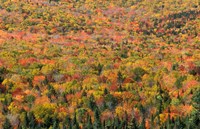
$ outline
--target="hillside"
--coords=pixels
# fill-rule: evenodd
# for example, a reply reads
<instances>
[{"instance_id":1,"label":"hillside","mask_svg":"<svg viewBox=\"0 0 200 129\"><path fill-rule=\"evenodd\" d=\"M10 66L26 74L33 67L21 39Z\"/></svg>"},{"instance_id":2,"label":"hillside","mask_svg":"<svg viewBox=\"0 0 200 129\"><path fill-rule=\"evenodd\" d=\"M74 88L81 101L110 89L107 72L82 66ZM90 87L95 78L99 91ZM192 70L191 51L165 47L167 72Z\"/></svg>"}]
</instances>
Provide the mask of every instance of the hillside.
<instances>
[{"instance_id":1,"label":"hillside","mask_svg":"<svg viewBox=\"0 0 200 129\"><path fill-rule=\"evenodd\" d=\"M200 8L200 4L199 0L0 0L0 110L0 128L5 129L122 129L197 129L200 125Z\"/></svg>"}]
</instances>

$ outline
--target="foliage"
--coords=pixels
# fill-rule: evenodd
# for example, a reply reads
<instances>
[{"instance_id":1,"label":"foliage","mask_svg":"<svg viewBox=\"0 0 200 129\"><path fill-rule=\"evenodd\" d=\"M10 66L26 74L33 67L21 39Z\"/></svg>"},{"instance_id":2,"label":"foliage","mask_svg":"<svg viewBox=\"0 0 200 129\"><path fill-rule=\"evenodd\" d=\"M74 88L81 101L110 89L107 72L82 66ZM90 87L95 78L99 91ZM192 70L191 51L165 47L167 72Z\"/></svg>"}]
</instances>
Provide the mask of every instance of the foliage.
<instances>
[{"instance_id":1,"label":"foliage","mask_svg":"<svg viewBox=\"0 0 200 129\"><path fill-rule=\"evenodd\" d=\"M183 128L194 129L199 127L199 116L200 54L200 21L199 0L82 0L0 0L0 94L0 128L38 129L45 128L55 129L63 128L76 129L80 128L84 129L103 128L123 129L130 128Z\"/></svg>"}]
</instances>

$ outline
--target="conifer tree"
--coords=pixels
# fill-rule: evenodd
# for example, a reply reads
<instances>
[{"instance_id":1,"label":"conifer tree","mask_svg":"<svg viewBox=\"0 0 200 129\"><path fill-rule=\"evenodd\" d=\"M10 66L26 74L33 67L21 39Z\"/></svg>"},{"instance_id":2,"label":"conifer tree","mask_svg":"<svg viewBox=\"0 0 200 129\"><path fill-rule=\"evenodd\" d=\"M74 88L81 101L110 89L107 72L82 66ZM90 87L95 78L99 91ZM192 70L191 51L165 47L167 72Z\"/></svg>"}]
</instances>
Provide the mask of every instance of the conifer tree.
<instances>
[{"instance_id":1,"label":"conifer tree","mask_svg":"<svg viewBox=\"0 0 200 129\"><path fill-rule=\"evenodd\" d=\"M7 118L6 117L4 124L3 125L3 129L12 129L13 128L11 124L9 119Z\"/></svg>"},{"instance_id":2,"label":"conifer tree","mask_svg":"<svg viewBox=\"0 0 200 129\"><path fill-rule=\"evenodd\" d=\"M154 118L152 113L151 118L150 128L153 129L154 129Z\"/></svg>"},{"instance_id":3,"label":"conifer tree","mask_svg":"<svg viewBox=\"0 0 200 129\"><path fill-rule=\"evenodd\" d=\"M171 129L171 125L170 114L171 113L170 108L168 108L168 112L167 125L167 129Z\"/></svg>"},{"instance_id":4,"label":"conifer tree","mask_svg":"<svg viewBox=\"0 0 200 129\"><path fill-rule=\"evenodd\" d=\"M94 119L94 129L101 129L102 127L100 118L100 114L98 109L95 110Z\"/></svg>"},{"instance_id":5,"label":"conifer tree","mask_svg":"<svg viewBox=\"0 0 200 129\"><path fill-rule=\"evenodd\" d=\"M73 126L71 127L74 129L79 129L79 125L76 117L76 113L75 112L74 117L72 123Z\"/></svg>"},{"instance_id":6,"label":"conifer tree","mask_svg":"<svg viewBox=\"0 0 200 129\"><path fill-rule=\"evenodd\" d=\"M34 128L36 124L35 119L33 113L34 112L30 112L26 115L28 116L29 126L30 128Z\"/></svg>"},{"instance_id":7,"label":"conifer tree","mask_svg":"<svg viewBox=\"0 0 200 129\"><path fill-rule=\"evenodd\" d=\"M58 126L57 121L54 121L52 129L58 129Z\"/></svg>"},{"instance_id":8,"label":"conifer tree","mask_svg":"<svg viewBox=\"0 0 200 129\"><path fill-rule=\"evenodd\" d=\"M22 128L27 128L28 122L27 112L23 112L21 116L21 123L20 121Z\"/></svg>"},{"instance_id":9,"label":"conifer tree","mask_svg":"<svg viewBox=\"0 0 200 129\"><path fill-rule=\"evenodd\" d=\"M86 129L93 129L92 125L92 121L90 116L88 114L87 120Z\"/></svg>"},{"instance_id":10,"label":"conifer tree","mask_svg":"<svg viewBox=\"0 0 200 129\"><path fill-rule=\"evenodd\" d=\"M131 120L128 126L128 128L133 129L138 129L138 127L135 119L133 115L131 119Z\"/></svg>"}]
</instances>

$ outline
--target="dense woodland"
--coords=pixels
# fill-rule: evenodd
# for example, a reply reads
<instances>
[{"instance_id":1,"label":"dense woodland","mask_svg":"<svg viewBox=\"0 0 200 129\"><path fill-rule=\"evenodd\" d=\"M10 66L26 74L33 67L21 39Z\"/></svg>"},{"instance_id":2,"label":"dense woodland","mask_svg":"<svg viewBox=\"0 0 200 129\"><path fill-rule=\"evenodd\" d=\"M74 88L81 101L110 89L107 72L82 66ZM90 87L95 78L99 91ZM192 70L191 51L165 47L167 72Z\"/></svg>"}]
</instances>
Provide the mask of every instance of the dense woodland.
<instances>
[{"instance_id":1,"label":"dense woodland","mask_svg":"<svg viewBox=\"0 0 200 129\"><path fill-rule=\"evenodd\" d=\"M0 128L5 129L198 129L200 125L200 0L0 0L0 110Z\"/></svg>"}]
</instances>

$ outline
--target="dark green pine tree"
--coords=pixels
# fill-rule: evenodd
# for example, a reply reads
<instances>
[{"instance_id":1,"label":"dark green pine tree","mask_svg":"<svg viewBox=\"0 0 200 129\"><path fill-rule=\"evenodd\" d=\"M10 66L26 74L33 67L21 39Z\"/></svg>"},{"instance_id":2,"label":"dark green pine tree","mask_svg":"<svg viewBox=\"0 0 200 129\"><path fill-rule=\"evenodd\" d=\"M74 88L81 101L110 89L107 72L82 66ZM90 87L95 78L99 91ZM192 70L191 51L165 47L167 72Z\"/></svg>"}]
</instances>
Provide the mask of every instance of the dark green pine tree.
<instances>
[{"instance_id":1,"label":"dark green pine tree","mask_svg":"<svg viewBox=\"0 0 200 129\"><path fill-rule=\"evenodd\" d=\"M195 129L200 127L200 89L197 89L194 93L193 97L192 98L192 104L195 109L194 109L190 115L190 121L191 125L190 123L192 129Z\"/></svg>"},{"instance_id":2,"label":"dark green pine tree","mask_svg":"<svg viewBox=\"0 0 200 129\"><path fill-rule=\"evenodd\" d=\"M119 129L124 129L126 125L126 123L124 119L123 119L119 126Z\"/></svg>"},{"instance_id":3,"label":"dark green pine tree","mask_svg":"<svg viewBox=\"0 0 200 129\"><path fill-rule=\"evenodd\" d=\"M161 123L160 125L160 115L158 113L158 117L157 115L158 119L157 120L157 124L160 128Z\"/></svg>"},{"instance_id":4,"label":"dark green pine tree","mask_svg":"<svg viewBox=\"0 0 200 129\"><path fill-rule=\"evenodd\" d=\"M89 100L88 104L89 108L93 111L97 108L95 101L94 96L92 93L89 98Z\"/></svg>"},{"instance_id":5,"label":"dark green pine tree","mask_svg":"<svg viewBox=\"0 0 200 129\"><path fill-rule=\"evenodd\" d=\"M128 123L128 128L131 129L138 129L138 127L135 119L133 115L129 124Z\"/></svg>"},{"instance_id":6,"label":"dark green pine tree","mask_svg":"<svg viewBox=\"0 0 200 129\"><path fill-rule=\"evenodd\" d=\"M122 83L124 82L125 78L120 71L119 71L117 75L119 76L117 77L119 88L118 89L121 93L122 89Z\"/></svg>"},{"instance_id":7,"label":"dark green pine tree","mask_svg":"<svg viewBox=\"0 0 200 129\"><path fill-rule=\"evenodd\" d=\"M27 128L28 124L28 120L27 122L28 119L27 112L23 112L22 115L22 119L20 123L20 124L22 128Z\"/></svg>"},{"instance_id":8,"label":"dark green pine tree","mask_svg":"<svg viewBox=\"0 0 200 129\"><path fill-rule=\"evenodd\" d=\"M143 114L142 116L142 121L140 126L138 127L141 129L145 129L145 118Z\"/></svg>"},{"instance_id":9,"label":"dark green pine tree","mask_svg":"<svg viewBox=\"0 0 200 129\"><path fill-rule=\"evenodd\" d=\"M59 129L59 126L57 121L56 120L53 122L53 126L52 129Z\"/></svg>"},{"instance_id":10,"label":"dark green pine tree","mask_svg":"<svg viewBox=\"0 0 200 129\"><path fill-rule=\"evenodd\" d=\"M4 124L3 125L3 129L13 129L13 128L8 118L6 118Z\"/></svg>"},{"instance_id":11,"label":"dark green pine tree","mask_svg":"<svg viewBox=\"0 0 200 129\"><path fill-rule=\"evenodd\" d=\"M142 104L139 104L138 107L139 111L140 110L142 117L142 121L139 127L141 129L145 129L145 111L146 113L145 109Z\"/></svg>"},{"instance_id":12,"label":"dark green pine tree","mask_svg":"<svg viewBox=\"0 0 200 129\"><path fill-rule=\"evenodd\" d=\"M73 124L72 129L79 129L79 124L76 117L76 113L75 112L74 117L72 123Z\"/></svg>"},{"instance_id":13,"label":"dark green pine tree","mask_svg":"<svg viewBox=\"0 0 200 129\"><path fill-rule=\"evenodd\" d=\"M118 75L117 80L118 78L118 83L122 83L123 81L123 76L121 72L119 71L117 75Z\"/></svg>"},{"instance_id":14,"label":"dark green pine tree","mask_svg":"<svg viewBox=\"0 0 200 129\"><path fill-rule=\"evenodd\" d=\"M36 129L42 129L41 124L37 124L35 128Z\"/></svg>"},{"instance_id":15,"label":"dark green pine tree","mask_svg":"<svg viewBox=\"0 0 200 129\"><path fill-rule=\"evenodd\" d=\"M121 124L122 128L127 129L128 127L128 115L126 111L125 113L125 117Z\"/></svg>"},{"instance_id":16,"label":"dark green pine tree","mask_svg":"<svg viewBox=\"0 0 200 129\"><path fill-rule=\"evenodd\" d=\"M29 85L28 84L29 88L33 88L33 83L31 78L28 78L27 81Z\"/></svg>"},{"instance_id":17,"label":"dark green pine tree","mask_svg":"<svg viewBox=\"0 0 200 129\"><path fill-rule=\"evenodd\" d=\"M173 117L172 117L171 121L171 125L170 125L172 129L175 125L175 121Z\"/></svg>"},{"instance_id":18,"label":"dark green pine tree","mask_svg":"<svg viewBox=\"0 0 200 129\"><path fill-rule=\"evenodd\" d=\"M152 113L151 118L150 128L152 129L156 128L154 126L154 118Z\"/></svg>"},{"instance_id":19,"label":"dark green pine tree","mask_svg":"<svg viewBox=\"0 0 200 129\"><path fill-rule=\"evenodd\" d=\"M118 117L118 116L114 118L114 129L119 129L120 125L120 119Z\"/></svg>"},{"instance_id":20,"label":"dark green pine tree","mask_svg":"<svg viewBox=\"0 0 200 129\"><path fill-rule=\"evenodd\" d=\"M114 129L115 125L114 124L114 119L111 119L111 128Z\"/></svg>"},{"instance_id":21,"label":"dark green pine tree","mask_svg":"<svg viewBox=\"0 0 200 129\"><path fill-rule=\"evenodd\" d=\"M104 91L104 95L110 94L109 93L109 92L107 88L105 88Z\"/></svg>"},{"instance_id":22,"label":"dark green pine tree","mask_svg":"<svg viewBox=\"0 0 200 129\"><path fill-rule=\"evenodd\" d=\"M62 126L63 128L61 129L67 129L67 127L65 123L63 122L62 121Z\"/></svg>"},{"instance_id":23,"label":"dark green pine tree","mask_svg":"<svg viewBox=\"0 0 200 129\"><path fill-rule=\"evenodd\" d=\"M98 76L100 76L103 70L103 64L100 64L100 62L96 68L98 72Z\"/></svg>"},{"instance_id":24,"label":"dark green pine tree","mask_svg":"<svg viewBox=\"0 0 200 129\"><path fill-rule=\"evenodd\" d=\"M94 129L102 129L101 121L100 118L100 114L98 109L95 110L94 119L94 125L93 123Z\"/></svg>"},{"instance_id":25,"label":"dark green pine tree","mask_svg":"<svg viewBox=\"0 0 200 129\"><path fill-rule=\"evenodd\" d=\"M30 112L27 114L28 120L28 124L30 128L34 128L36 124L35 119L33 113L34 112Z\"/></svg>"},{"instance_id":26,"label":"dark green pine tree","mask_svg":"<svg viewBox=\"0 0 200 129\"><path fill-rule=\"evenodd\" d=\"M89 114L87 118L87 123L85 128L88 129L93 129L92 124L93 126L91 116Z\"/></svg>"},{"instance_id":27,"label":"dark green pine tree","mask_svg":"<svg viewBox=\"0 0 200 129\"><path fill-rule=\"evenodd\" d=\"M184 128L184 124L182 122L182 118L178 117L177 122L178 127L179 129Z\"/></svg>"},{"instance_id":28,"label":"dark green pine tree","mask_svg":"<svg viewBox=\"0 0 200 129\"><path fill-rule=\"evenodd\" d=\"M191 124L189 116L187 115L185 119L186 127L186 129L191 129Z\"/></svg>"},{"instance_id":29,"label":"dark green pine tree","mask_svg":"<svg viewBox=\"0 0 200 129\"><path fill-rule=\"evenodd\" d=\"M45 80L43 82L44 85L48 85L49 83L48 78L49 77L45 76Z\"/></svg>"},{"instance_id":30,"label":"dark green pine tree","mask_svg":"<svg viewBox=\"0 0 200 129\"><path fill-rule=\"evenodd\" d=\"M72 129L72 121L70 117L68 116L66 116L64 123L67 129Z\"/></svg>"},{"instance_id":31,"label":"dark green pine tree","mask_svg":"<svg viewBox=\"0 0 200 129\"><path fill-rule=\"evenodd\" d=\"M167 129L171 129L171 125L170 112L171 114L170 108L168 108L168 112L167 125Z\"/></svg>"},{"instance_id":32,"label":"dark green pine tree","mask_svg":"<svg viewBox=\"0 0 200 129\"><path fill-rule=\"evenodd\" d=\"M106 129L106 120L103 121L102 129Z\"/></svg>"},{"instance_id":33,"label":"dark green pine tree","mask_svg":"<svg viewBox=\"0 0 200 129\"><path fill-rule=\"evenodd\" d=\"M108 120L106 120L105 124L106 128L112 128L112 122L109 118Z\"/></svg>"}]
</instances>

